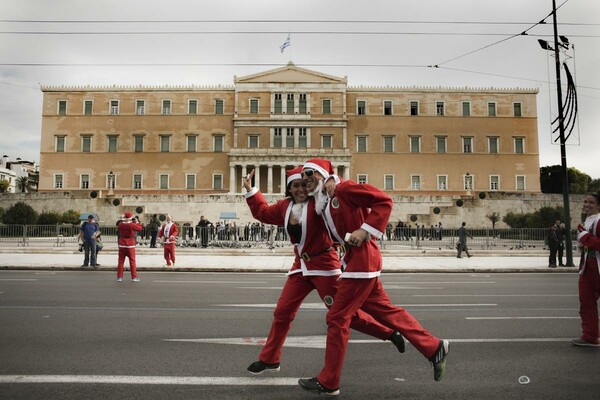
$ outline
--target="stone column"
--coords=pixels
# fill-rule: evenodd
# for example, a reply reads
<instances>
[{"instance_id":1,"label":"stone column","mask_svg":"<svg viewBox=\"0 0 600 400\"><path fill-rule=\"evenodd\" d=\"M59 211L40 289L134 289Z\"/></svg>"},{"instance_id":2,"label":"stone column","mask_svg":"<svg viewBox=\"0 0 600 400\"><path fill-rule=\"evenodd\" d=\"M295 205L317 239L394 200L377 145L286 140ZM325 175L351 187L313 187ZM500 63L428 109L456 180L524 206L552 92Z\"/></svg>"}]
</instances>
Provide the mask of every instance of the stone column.
<instances>
[{"instance_id":1,"label":"stone column","mask_svg":"<svg viewBox=\"0 0 600 400\"><path fill-rule=\"evenodd\" d=\"M281 193L285 193L286 185L286 176L285 165L281 165L280 168L281 172L280 177L280 189Z\"/></svg>"},{"instance_id":2,"label":"stone column","mask_svg":"<svg viewBox=\"0 0 600 400\"><path fill-rule=\"evenodd\" d=\"M272 164L268 164L268 175L267 192L269 193L273 193L273 166Z\"/></svg>"},{"instance_id":3,"label":"stone column","mask_svg":"<svg viewBox=\"0 0 600 400\"><path fill-rule=\"evenodd\" d=\"M235 175L235 165L230 165L230 194L233 194L237 192L236 189L235 180L236 182Z\"/></svg>"},{"instance_id":4,"label":"stone column","mask_svg":"<svg viewBox=\"0 0 600 400\"><path fill-rule=\"evenodd\" d=\"M254 175L255 179L255 184L254 186L258 188L260 191L260 165L256 164L258 165L255 165L255 171Z\"/></svg>"}]
</instances>

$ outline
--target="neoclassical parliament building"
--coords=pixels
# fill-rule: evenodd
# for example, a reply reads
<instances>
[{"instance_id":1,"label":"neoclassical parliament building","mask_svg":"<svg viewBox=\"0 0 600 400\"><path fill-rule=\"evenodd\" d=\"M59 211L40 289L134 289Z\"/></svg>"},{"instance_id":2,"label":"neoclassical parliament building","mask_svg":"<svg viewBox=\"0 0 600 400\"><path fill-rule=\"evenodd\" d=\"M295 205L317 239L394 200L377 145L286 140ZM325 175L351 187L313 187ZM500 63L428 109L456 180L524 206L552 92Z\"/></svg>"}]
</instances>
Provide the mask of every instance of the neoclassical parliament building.
<instances>
[{"instance_id":1,"label":"neoclassical parliament building","mask_svg":"<svg viewBox=\"0 0 600 400\"><path fill-rule=\"evenodd\" d=\"M39 191L104 191L110 189L122 194L241 194L241 177L254 168L256 186L265 193L284 193L286 171L313 157L329 158L340 177L373 185L394 195L443 194L462 194L466 192L540 192L536 99L537 89L382 87L348 86L347 79L289 65L243 77L235 76L233 86L42 87L43 97Z\"/></svg>"}]
</instances>

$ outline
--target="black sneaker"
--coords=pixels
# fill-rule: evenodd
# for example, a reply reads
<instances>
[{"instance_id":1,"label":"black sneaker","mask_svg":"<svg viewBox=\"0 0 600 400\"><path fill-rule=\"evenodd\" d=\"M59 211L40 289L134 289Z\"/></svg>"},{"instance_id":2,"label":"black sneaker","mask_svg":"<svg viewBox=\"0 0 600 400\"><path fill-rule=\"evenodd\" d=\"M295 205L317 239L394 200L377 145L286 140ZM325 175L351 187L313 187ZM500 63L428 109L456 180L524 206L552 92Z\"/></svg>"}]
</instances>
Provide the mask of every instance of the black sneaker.
<instances>
[{"instance_id":1,"label":"black sneaker","mask_svg":"<svg viewBox=\"0 0 600 400\"><path fill-rule=\"evenodd\" d=\"M434 381L440 381L443 377L445 373L446 365L446 358L449 352L449 342L446 340L440 340L439 346L436 352L429 360L433 366L434 370Z\"/></svg>"},{"instance_id":2,"label":"black sneaker","mask_svg":"<svg viewBox=\"0 0 600 400\"><path fill-rule=\"evenodd\" d=\"M389 339L397 348L400 353L404 353L405 351L405 341L403 337L399 332L395 331L391 336Z\"/></svg>"},{"instance_id":3,"label":"black sneaker","mask_svg":"<svg viewBox=\"0 0 600 400\"><path fill-rule=\"evenodd\" d=\"M316 377L312 378L298 379L299 384L303 390L319 394L323 393L324 394L332 396L337 396L340 392L339 388L335 389L330 389L325 387L320 383Z\"/></svg>"},{"instance_id":4,"label":"black sneaker","mask_svg":"<svg viewBox=\"0 0 600 400\"><path fill-rule=\"evenodd\" d=\"M279 372L280 370L280 363L267 364L259 360L251 364L247 369L249 373L254 375L258 375L266 371L273 372Z\"/></svg>"}]
</instances>

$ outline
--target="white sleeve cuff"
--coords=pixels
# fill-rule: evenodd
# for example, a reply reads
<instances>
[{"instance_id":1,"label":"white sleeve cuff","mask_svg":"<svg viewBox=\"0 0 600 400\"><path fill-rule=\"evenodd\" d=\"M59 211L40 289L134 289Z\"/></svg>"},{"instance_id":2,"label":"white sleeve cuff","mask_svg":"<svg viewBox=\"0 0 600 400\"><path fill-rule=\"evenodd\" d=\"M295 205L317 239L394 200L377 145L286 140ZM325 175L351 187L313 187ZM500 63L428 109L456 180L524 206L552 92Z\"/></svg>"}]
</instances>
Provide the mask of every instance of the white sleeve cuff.
<instances>
[{"instance_id":1,"label":"white sleeve cuff","mask_svg":"<svg viewBox=\"0 0 600 400\"><path fill-rule=\"evenodd\" d=\"M245 198L248 198L253 196L258 192L258 188L254 187L252 189L244 194Z\"/></svg>"},{"instance_id":2,"label":"white sleeve cuff","mask_svg":"<svg viewBox=\"0 0 600 400\"><path fill-rule=\"evenodd\" d=\"M580 239L584 236L590 232L587 231L581 231L583 232L579 232L579 234L577 236L577 240L580 241Z\"/></svg>"}]
</instances>

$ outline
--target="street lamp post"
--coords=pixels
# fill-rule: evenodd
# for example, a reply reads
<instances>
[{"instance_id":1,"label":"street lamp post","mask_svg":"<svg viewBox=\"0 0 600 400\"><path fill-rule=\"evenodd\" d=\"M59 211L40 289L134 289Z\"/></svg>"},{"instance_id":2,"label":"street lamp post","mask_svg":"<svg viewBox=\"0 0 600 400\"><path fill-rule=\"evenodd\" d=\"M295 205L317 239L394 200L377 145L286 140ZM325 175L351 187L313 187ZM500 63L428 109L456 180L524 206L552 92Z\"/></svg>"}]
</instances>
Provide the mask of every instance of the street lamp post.
<instances>
[{"instance_id":1,"label":"street lamp post","mask_svg":"<svg viewBox=\"0 0 600 400\"><path fill-rule=\"evenodd\" d=\"M550 47L546 41L538 40L542 48L546 50L554 50L556 78L558 109L559 136L561 155L561 181L563 198L564 220L566 228L565 232L566 246L566 266L573 266L572 236L571 229L568 172L566 154L566 142L564 120L561 79L560 52L559 46L566 48L564 44L558 42L556 1L553 0L553 22L554 48ZM567 40L566 37L563 41Z\"/></svg>"}]
</instances>

